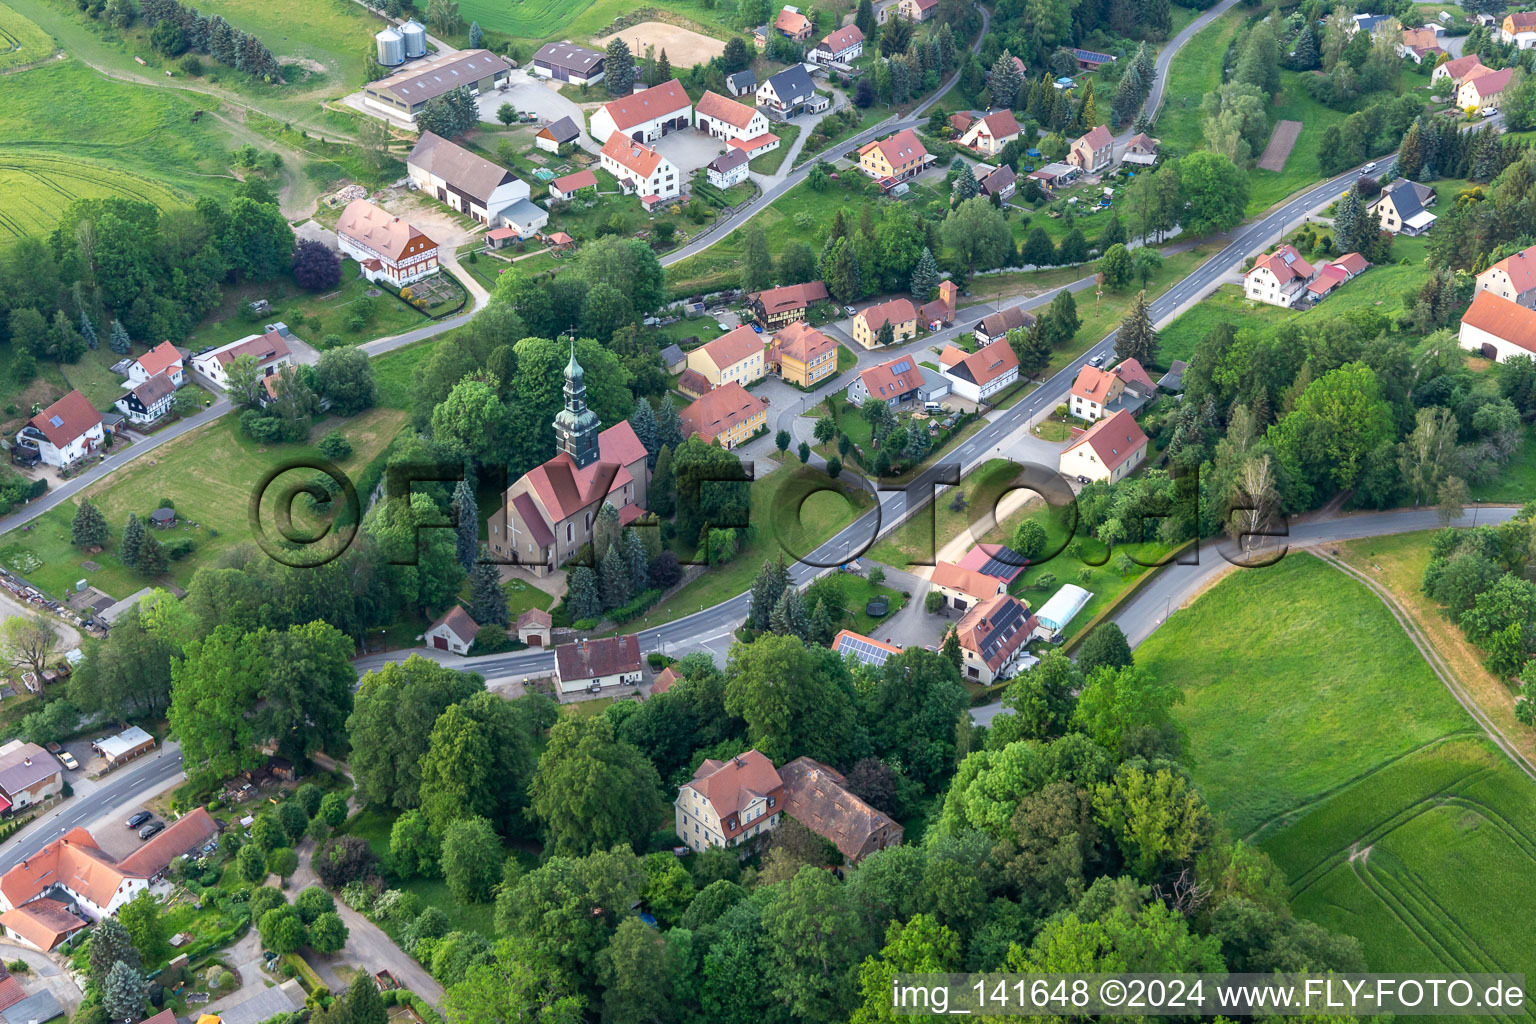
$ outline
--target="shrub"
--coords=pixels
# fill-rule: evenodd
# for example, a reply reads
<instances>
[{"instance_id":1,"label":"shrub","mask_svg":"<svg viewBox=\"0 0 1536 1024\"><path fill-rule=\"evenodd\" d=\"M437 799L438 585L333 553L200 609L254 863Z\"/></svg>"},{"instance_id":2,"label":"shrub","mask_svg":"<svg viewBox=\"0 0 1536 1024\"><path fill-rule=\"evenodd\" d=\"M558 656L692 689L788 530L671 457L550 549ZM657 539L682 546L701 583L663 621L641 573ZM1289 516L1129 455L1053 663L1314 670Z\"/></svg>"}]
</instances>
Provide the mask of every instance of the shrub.
<instances>
[{"instance_id":1,"label":"shrub","mask_svg":"<svg viewBox=\"0 0 1536 1024\"><path fill-rule=\"evenodd\" d=\"M333 430L325 435L317 444L318 451L328 459L335 461L339 461L352 455L353 449L349 441L337 431Z\"/></svg>"},{"instance_id":2,"label":"shrub","mask_svg":"<svg viewBox=\"0 0 1536 1024\"><path fill-rule=\"evenodd\" d=\"M513 643L505 628L493 623L481 627L477 632L470 651L471 655L500 653L511 649Z\"/></svg>"}]
</instances>

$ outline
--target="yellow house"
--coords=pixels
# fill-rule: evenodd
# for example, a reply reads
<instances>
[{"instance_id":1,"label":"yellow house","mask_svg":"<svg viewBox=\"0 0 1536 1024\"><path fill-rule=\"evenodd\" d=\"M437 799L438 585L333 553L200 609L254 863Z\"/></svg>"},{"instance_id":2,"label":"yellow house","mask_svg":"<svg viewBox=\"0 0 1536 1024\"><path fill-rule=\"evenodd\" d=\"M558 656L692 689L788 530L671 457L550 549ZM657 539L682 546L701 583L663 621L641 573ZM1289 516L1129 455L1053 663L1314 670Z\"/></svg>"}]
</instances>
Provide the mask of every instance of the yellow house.
<instances>
[{"instance_id":1,"label":"yellow house","mask_svg":"<svg viewBox=\"0 0 1536 1024\"><path fill-rule=\"evenodd\" d=\"M706 442L718 440L722 447L730 449L748 440L766 425L767 404L734 381L710 390L680 412L685 435L690 436L696 435Z\"/></svg>"},{"instance_id":2,"label":"yellow house","mask_svg":"<svg viewBox=\"0 0 1536 1024\"><path fill-rule=\"evenodd\" d=\"M884 139L870 142L859 150L859 166L866 175L877 180L901 181L916 175L933 159L912 129L905 129Z\"/></svg>"},{"instance_id":3,"label":"yellow house","mask_svg":"<svg viewBox=\"0 0 1536 1024\"><path fill-rule=\"evenodd\" d=\"M748 326L743 325L687 354L687 367L701 374L713 388L729 383L749 384L765 376L764 346L760 336Z\"/></svg>"},{"instance_id":4,"label":"yellow house","mask_svg":"<svg viewBox=\"0 0 1536 1024\"><path fill-rule=\"evenodd\" d=\"M856 315L853 321L853 339L868 350L878 346L880 329L887 323L891 324L893 331L892 343L898 343L915 336L917 327L917 312L910 299L900 298L866 308Z\"/></svg>"},{"instance_id":5,"label":"yellow house","mask_svg":"<svg viewBox=\"0 0 1536 1024\"><path fill-rule=\"evenodd\" d=\"M794 321L778 332L769 350L769 363L777 365L780 376L785 380L803 387L811 387L837 370L837 342L802 321Z\"/></svg>"}]
</instances>

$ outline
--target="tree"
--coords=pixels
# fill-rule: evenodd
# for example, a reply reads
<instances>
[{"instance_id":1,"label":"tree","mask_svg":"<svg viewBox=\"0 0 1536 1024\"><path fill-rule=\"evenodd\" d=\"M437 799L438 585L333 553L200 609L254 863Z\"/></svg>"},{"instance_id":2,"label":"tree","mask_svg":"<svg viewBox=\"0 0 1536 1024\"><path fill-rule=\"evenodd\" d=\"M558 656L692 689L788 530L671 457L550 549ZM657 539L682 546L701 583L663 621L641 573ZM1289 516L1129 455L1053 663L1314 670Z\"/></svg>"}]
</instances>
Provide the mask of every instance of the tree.
<instances>
[{"instance_id":1,"label":"tree","mask_svg":"<svg viewBox=\"0 0 1536 1024\"><path fill-rule=\"evenodd\" d=\"M118 919L129 935L142 963L146 965L159 965L165 958L169 951L163 910L158 899L145 889L133 899L119 908Z\"/></svg>"},{"instance_id":2,"label":"tree","mask_svg":"<svg viewBox=\"0 0 1536 1024\"><path fill-rule=\"evenodd\" d=\"M0 653L8 664L17 669L35 673L39 680L49 666L59 646L59 634L51 622L38 613L27 615L12 615L0 623Z\"/></svg>"},{"instance_id":3,"label":"tree","mask_svg":"<svg viewBox=\"0 0 1536 1024\"><path fill-rule=\"evenodd\" d=\"M331 911L319 915L308 928L308 944L319 953L330 955L339 952L345 945L349 935L349 931L337 912ZM353 988L359 979L365 982L377 999L378 995L376 987L364 972L354 979ZM349 1004L350 1020L358 1020L356 1009Z\"/></svg>"},{"instance_id":4,"label":"tree","mask_svg":"<svg viewBox=\"0 0 1536 1024\"><path fill-rule=\"evenodd\" d=\"M664 809L658 772L633 745L616 739L611 723L602 718L586 719L567 717L554 723L530 790L532 814L543 823L547 848L555 855L580 855L622 844L642 849Z\"/></svg>"},{"instance_id":5,"label":"tree","mask_svg":"<svg viewBox=\"0 0 1536 1024\"><path fill-rule=\"evenodd\" d=\"M95 352L99 347L99 339L93 323L83 305L80 311L78 332L85 342L87 348Z\"/></svg>"},{"instance_id":6,"label":"tree","mask_svg":"<svg viewBox=\"0 0 1536 1024\"><path fill-rule=\"evenodd\" d=\"M1181 221L1185 230L1195 237L1227 230L1241 222L1249 191L1248 175L1228 159L1207 151L1198 151L1177 161L1181 191L1187 205Z\"/></svg>"},{"instance_id":7,"label":"tree","mask_svg":"<svg viewBox=\"0 0 1536 1024\"><path fill-rule=\"evenodd\" d=\"M478 21L472 21L469 28L468 35L468 44L470 49L478 49L482 47L483 43L483 32Z\"/></svg>"},{"instance_id":8,"label":"tree","mask_svg":"<svg viewBox=\"0 0 1536 1024\"><path fill-rule=\"evenodd\" d=\"M732 36L726 43L722 59L724 70L727 74L732 74L746 69L750 64L750 55L743 39L739 36Z\"/></svg>"},{"instance_id":9,"label":"tree","mask_svg":"<svg viewBox=\"0 0 1536 1024\"><path fill-rule=\"evenodd\" d=\"M483 683L478 676L453 671L422 657L412 656L402 663L391 663L362 676L347 727L353 745L349 761L361 803L405 809L419 805L420 762L429 745L433 725L448 706L456 704L483 690ZM333 827L342 821L331 821L322 806L322 814ZM345 800L340 801L341 817L345 820Z\"/></svg>"},{"instance_id":10,"label":"tree","mask_svg":"<svg viewBox=\"0 0 1536 1024\"><path fill-rule=\"evenodd\" d=\"M259 918L258 929L261 941L264 946L280 954L294 952L306 944L308 940L308 932L296 909L286 904L267 911Z\"/></svg>"},{"instance_id":11,"label":"tree","mask_svg":"<svg viewBox=\"0 0 1536 1024\"><path fill-rule=\"evenodd\" d=\"M893 993L897 990L896 977L898 972L947 972L956 970L960 962L961 937L929 915L920 914L905 923L891 921L885 934L885 944L878 954L866 957L858 971L859 988L864 1000L850 1018L852 1024L897 1024L903 1019L894 1012Z\"/></svg>"},{"instance_id":12,"label":"tree","mask_svg":"<svg viewBox=\"0 0 1536 1024\"><path fill-rule=\"evenodd\" d=\"M569 571L567 603L573 619L578 622L597 619L601 615L604 609L597 573L587 566L577 566Z\"/></svg>"},{"instance_id":13,"label":"tree","mask_svg":"<svg viewBox=\"0 0 1536 1024\"><path fill-rule=\"evenodd\" d=\"M102 986L102 1003L110 1019L118 1021L133 1021L142 1017L147 993L147 985L141 970L123 961L117 961L109 971Z\"/></svg>"},{"instance_id":14,"label":"tree","mask_svg":"<svg viewBox=\"0 0 1536 1024\"><path fill-rule=\"evenodd\" d=\"M1129 252L1124 245L1116 243L1106 250L1097 265L1106 287L1112 290L1124 289L1130 282L1133 274L1132 260Z\"/></svg>"},{"instance_id":15,"label":"tree","mask_svg":"<svg viewBox=\"0 0 1536 1024\"><path fill-rule=\"evenodd\" d=\"M917 264L913 269L909 283L909 290L917 302L927 302L932 298L938 287L940 279L938 266L930 249L925 246Z\"/></svg>"},{"instance_id":16,"label":"tree","mask_svg":"<svg viewBox=\"0 0 1536 1024\"><path fill-rule=\"evenodd\" d=\"M496 115L498 121L504 125L509 127L517 122L520 116L518 111L512 103L508 102L504 102L498 108Z\"/></svg>"},{"instance_id":17,"label":"tree","mask_svg":"<svg viewBox=\"0 0 1536 1024\"><path fill-rule=\"evenodd\" d=\"M663 1021L675 1017L674 989L682 982L685 965L664 937L637 918L631 917L621 923L598 959L598 977L603 990L602 1019L606 1024L627 1024L640 1021Z\"/></svg>"},{"instance_id":18,"label":"tree","mask_svg":"<svg viewBox=\"0 0 1536 1024\"><path fill-rule=\"evenodd\" d=\"M774 969L770 975L773 994L795 1020L846 1020L852 1008L853 993L844 979L869 950L868 941L858 925L858 920L842 885L827 872L807 864L789 881L781 895L762 909L763 946Z\"/></svg>"},{"instance_id":19,"label":"tree","mask_svg":"<svg viewBox=\"0 0 1536 1024\"><path fill-rule=\"evenodd\" d=\"M376 387L372 363L366 353L357 347L346 346L327 349L321 353L316 368L316 386L319 393L331 401L331 412L344 417L349 417L373 406L376 400Z\"/></svg>"},{"instance_id":20,"label":"tree","mask_svg":"<svg viewBox=\"0 0 1536 1024\"><path fill-rule=\"evenodd\" d=\"M103 985L112 968L119 962L125 962L136 969L141 966L141 959L126 928L114 916L101 919L92 934L89 953L90 975L98 985Z\"/></svg>"},{"instance_id":21,"label":"tree","mask_svg":"<svg viewBox=\"0 0 1536 1024\"><path fill-rule=\"evenodd\" d=\"M1013 532L1011 543L1012 549L1029 562L1035 562L1044 552L1049 539L1044 528L1034 517L1020 522Z\"/></svg>"},{"instance_id":22,"label":"tree","mask_svg":"<svg viewBox=\"0 0 1536 1024\"><path fill-rule=\"evenodd\" d=\"M1135 876L1144 881L1156 880L1169 870L1191 863L1209 842L1216 826L1198 791L1191 787L1185 775L1161 768L1152 773L1139 767L1123 766L1111 783L1101 783L1095 788L1093 800L1096 817L1113 835Z\"/></svg>"},{"instance_id":23,"label":"tree","mask_svg":"<svg viewBox=\"0 0 1536 1024\"><path fill-rule=\"evenodd\" d=\"M441 866L447 886L455 898L462 903L483 903L489 901L499 880L505 855L499 839L488 820L477 816L454 820L444 829L441 850Z\"/></svg>"},{"instance_id":24,"label":"tree","mask_svg":"<svg viewBox=\"0 0 1536 1024\"><path fill-rule=\"evenodd\" d=\"M976 197L979 193L979 185L969 164L963 163L955 180L953 188L954 202L962 202Z\"/></svg>"},{"instance_id":25,"label":"tree","mask_svg":"<svg viewBox=\"0 0 1536 1024\"><path fill-rule=\"evenodd\" d=\"M959 204L946 215L941 231L944 242L955 254L956 261L971 274L980 269L991 269L1003 265L1012 254L1012 239L1010 230L1002 214L984 197L978 196Z\"/></svg>"},{"instance_id":26,"label":"tree","mask_svg":"<svg viewBox=\"0 0 1536 1024\"><path fill-rule=\"evenodd\" d=\"M281 847L271 851L266 857L266 866L268 873L276 875L285 880L293 875L298 867L298 854L292 847Z\"/></svg>"},{"instance_id":27,"label":"tree","mask_svg":"<svg viewBox=\"0 0 1536 1024\"><path fill-rule=\"evenodd\" d=\"M851 676L841 657L823 648L807 645L797 636L768 635L747 646L733 646L727 669L725 708L746 722L748 741L778 765L804 753L825 762L846 762L864 743L854 704Z\"/></svg>"},{"instance_id":28,"label":"tree","mask_svg":"<svg viewBox=\"0 0 1536 1024\"><path fill-rule=\"evenodd\" d=\"M605 70L605 81L610 95L615 97L631 95L635 76L635 61L631 51L621 38L616 36L607 46L604 64Z\"/></svg>"},{"instance_id":29,"label":"tree","mask_svg":"<svg viewBox=\"0 0 1536 1024\"><path fill-rule=\"evenodd\" d=\"M792 437L788 430L780 429L775 436L775 447L781 454L787 451L789 446L792 441Z\"/></svg>"},{"instance_id":30,"label":"tree","mask_svg":"<svg viewBox=\"0 0 1536 1024\"><path fill-rule=\"evenodd\" d=\"M341 281L341 259L339 253L320 241L313 239L303 239L296 243L290 267L295 282L308 291L321 291L334 289Z\"/></svg>"},{"instance_id":31,"label":"tree","mask_svg":"<svg viewBox=\"0 0 1536 1024\"><path fill-rule=\"evenodd\" d=\"M241 848L236 856L236 868L239 875L245 882L254 884L262 881L267 875L266 862L264 852L254 845L248 844Z\"/></svg>"},{"instance_id":32,"label":"tree","mask_svg":"<svg viewBox=\"0 0 1536 1024\"><path fill-rule=\"evenodd\" d=\"M426 817L419 809L413 809L398 817L391 829L390 842L390 857L396 873L406 878L429 876L436 872L440 854L440 842L433 833Z\"/></svg>"},{"instance_id":33,"label":"tree","mask_svg":"<svg viewBox=\"0 0 1536 1024\"><path fill-rule=\"evenodd\" d=\"M1175 684L1156 679L1146 670L1129 665L1122 667L1101 667L1089 675L1077 701L1074 719L1081 729L1108 750L1117 751L1125 744L1139 742L1148 736L1177 736L1178 727L1172 720L1172 707L1182 700L1182 693Z\"/></svg>"},{"instance_id":34,"label":"tree","mask_svg":"<svg viewBox=\"0 0 1536 1024\"><path fill-rule=\"evenodd\" d=\"M1011 109L1016 105L1023 78L1010 52L1005 49L993 64L987 76L987 88L992 107L1001 110Z\"/></svg>"},{"instance_id":35,"label":"tree","mask_svg":"<svg viewBox=\"0 0 1536 1024\"><path fill-rule=\"evenodd\" d=\"M278 807L277 816L278 823L291 842L297 842L304 836L309 824L309 816L303 806L296 800L289 800L284 802Z\"/></svg>"},{"instance_id":36,"label":"tree","mask_svg":"<svg viewBox=\"0 0 1536 1024\"><path fill-rule=\"evenodd\" d=\"M119 551L119 558L123 565L131 569L138 570L146 534L142 521L135 513L130 513L122 534Z\"/></svg>"},{"instance_id":37,"label":"tree","mask_svg":"<svg viewBox=\"0 0 1536 1024\"><path fill-rule=\"evenodd\" d=\"M339 792L332 792L324 795L321 801L318 811L318 818L332 828L338 827L345 822L348 813L347 806L347 798ZM357 753L354 749L353 758Z\"/></svg>"},{"instance_id":38,"label":"tree","mask_svg":"<svg viewBox=\"0 0 1536 1024\"><path fill-rule=\"evenodd\" d=\"M1049 267L1058 263L1056 247L1043 227L1037 226L1031 229L1020 250L1020 259L1022 263L1039 268Z\"/></svg>"},{"instance_id":39,"label":"tree","mask_svg":"<svg viewBox=\"0 0 1536 1024\"><path fill-rule=\"evenodd\" d=\"M507 627L510 623L506 594L501 585L499 567L494 563L487 561L477 563L470 575L471 595L470 613L475 622L481 625L493 625Z\"/></svg>"},{"instance_id":40,"label":"tree","mask_svg":"<svg viewBox=\"0 0 1536 1024\"><path fill-rule=\"evenodd\" d=\"M1374 225L1367 222L1358 184L1352 184L1336 205L1333 228L1334 244L1337 250L1345 253L1358 250L1364 231L1369 227L1374 230Z\"/></svg>"},{"instance_id":41,"label":"tree","mask_svg":"<svg viewBox=\"0 0 1536 1024\"><path fill-rule=\"evenodd\" d=\"M426 17L429 24L442 35L455 35L464 24L460 15L458 0L428 0Z\"/></svg>"},{"instance_id":42,"label":"tree","mask_svg":"<svg viewBox=\"0 0 1536 1024\"><path fill-rule=\"evenodd\" d=\"M127 355L131 350L131 340L126 330L119 320L114 319L110 330L108 343L110 349L120 355Z\"/></svg>"},{"instance_id":43,"label":"tree","mask_svg":"<svg viewBox=\"0 0 1536 1024\"><path fill-rule=\"evenodd\" d=\"M421 760L420 804L435 832L442 835L450 823L462 817L479 816L488 819L500 834L512 831L527 800L527 786L534 769L534 731L542 727L536 714L537 701L511 702L483 690L443 711L432 727L430 742Z\"/></svg>"},{"instance_id":44,"label":"tree","mask_svg":"<svg viewBox=\"0 0 1536 1024\"><path fill-rule=\"evenodd\" d=\"M1093 629L1080 646L1077 657L1078 668L1085 676L1090 675L1097 669L1103 667L1118 669L1131 666L1134 662L1126 636L1115 622L1106 622Z\"/></svg>"},{"instance_id":45,"label":"tree","mask_svg":"<svg viewBox=\"0 0 1536 1024\"><path fill-rule=\"evenodd\" d=\"M1118 359L1134 358L1144 365L1153 365L1157 362L1158 336L1151 319L1145 291L1140 291L1117 333L1115 351Z\"/></svg>"}]
</instances>

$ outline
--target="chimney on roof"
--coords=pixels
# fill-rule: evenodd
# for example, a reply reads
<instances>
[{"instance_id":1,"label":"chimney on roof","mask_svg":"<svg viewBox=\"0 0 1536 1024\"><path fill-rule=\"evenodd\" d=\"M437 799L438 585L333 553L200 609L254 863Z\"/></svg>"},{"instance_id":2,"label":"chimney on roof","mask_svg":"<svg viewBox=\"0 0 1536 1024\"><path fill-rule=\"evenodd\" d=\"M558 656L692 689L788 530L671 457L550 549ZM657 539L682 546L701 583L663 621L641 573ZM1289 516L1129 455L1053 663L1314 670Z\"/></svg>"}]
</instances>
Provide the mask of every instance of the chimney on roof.
<instances>
[{"instance_id":1,"label":"chimney on roof","mask_svg":"<svg viewBox=\"0 0 1536 1024\"><path fill-rule=\"evenodd\" d=\"M24 758L24 765L29 767L32 765L32 761L29 756Z\"/></svg>"}]
</instances>

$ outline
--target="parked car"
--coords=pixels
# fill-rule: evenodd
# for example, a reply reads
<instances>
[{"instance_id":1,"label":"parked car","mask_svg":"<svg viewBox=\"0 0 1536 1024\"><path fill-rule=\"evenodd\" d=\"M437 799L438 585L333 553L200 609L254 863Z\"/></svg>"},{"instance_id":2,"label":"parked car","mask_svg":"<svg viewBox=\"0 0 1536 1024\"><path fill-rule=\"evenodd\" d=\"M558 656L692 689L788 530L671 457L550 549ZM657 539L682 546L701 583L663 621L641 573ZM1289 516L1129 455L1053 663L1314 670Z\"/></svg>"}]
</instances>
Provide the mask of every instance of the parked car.
<instances>
[{"instance_id":1,"label":"parked car","mask_svg":"<svg viewBox=\"0 0 1536 1024\"><path fill-rule=\"evenodd\" d=\"M844 307L844 310L847 316L852 317L857 314L855 307L849 305Z\"/></svg>"},{"instance_id":2,"label":"parked car","mask_svg":"<svg viewBox=\"0 0 1536 1024\"><path fill-rule=\"evenodd\" d=\"M78 770L80 766L78 762L69 751L63 750L56 755L61 764L68 770Z\"/></svg>"},{"instance_id":3,"label":"parked car","mask_svg":"<svg viewBox=\"0 0 1536 1024\"><path fill-rule=\"evenodd\" d=\"M139 830L138 835L141 840L148 840L162 831L166 827L164 821L153 821Z\"/></svg>"},{"instance_id":4,"label":"parked car","mask_svg":"<svg viewBox=\"0 0 1536 1024\"><path fill-rule=\"evenodd\" d=\"M151 812L145 811L140 811L131 816L125 823L128 828L137 828L150 820L153 816Z\"/></svg>"},{"instance_id":5,"label":"parked car","mask_svg":"<svg viewBox=\"0 0 1536 1024\"><path fill-rule=\"evenodd\" d=\"M1098 367L1102 366L1105 361L1105 357L1102 355L1096 355L1089 360L1089 366Z\"/></svg>"}]
</instances>

